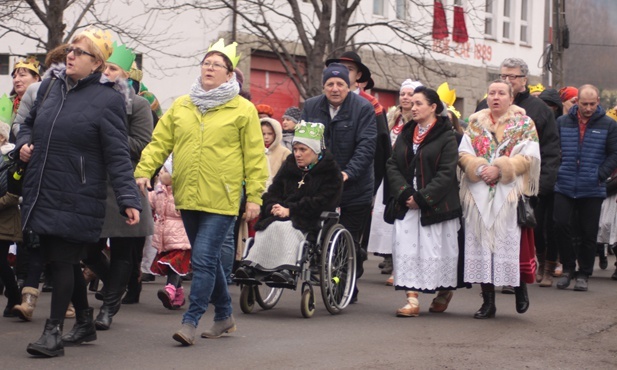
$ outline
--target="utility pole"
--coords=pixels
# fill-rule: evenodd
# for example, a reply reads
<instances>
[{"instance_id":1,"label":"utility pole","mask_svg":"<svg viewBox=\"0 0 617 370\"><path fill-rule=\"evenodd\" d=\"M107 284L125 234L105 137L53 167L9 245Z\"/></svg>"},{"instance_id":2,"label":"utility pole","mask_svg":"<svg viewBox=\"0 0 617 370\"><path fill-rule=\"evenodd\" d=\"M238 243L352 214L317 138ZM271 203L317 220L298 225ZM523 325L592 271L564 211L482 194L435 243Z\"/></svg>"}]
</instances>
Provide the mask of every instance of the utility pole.
<instances>
[{"instance_id":1,"label":"utility pole","mask_svg":"<svg viewBox=\"0 0 617 370\"><path fill-rule=\"evenodd\" d=\"M553 43L551 68L552 76L552 86L557 89L558 89L564 86L563 65L563 58L564 50L569 47L569 35L565 18L565 0L552 0L553 4L553 10L552 45Z\"/></svg>"}]
</instances>

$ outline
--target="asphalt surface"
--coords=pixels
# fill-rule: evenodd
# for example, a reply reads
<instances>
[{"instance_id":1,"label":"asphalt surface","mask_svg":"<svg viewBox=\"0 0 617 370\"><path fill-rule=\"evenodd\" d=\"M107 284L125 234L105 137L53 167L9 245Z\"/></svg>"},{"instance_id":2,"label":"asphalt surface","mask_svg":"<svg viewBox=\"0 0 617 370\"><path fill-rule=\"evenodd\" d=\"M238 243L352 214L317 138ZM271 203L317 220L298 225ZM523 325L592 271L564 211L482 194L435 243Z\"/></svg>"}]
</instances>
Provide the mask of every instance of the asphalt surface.
<instances>
[{"instance_id":1,"label":"asphalt surface","mask_svg":"<svg viewBox=\"0 0 617 370\"><path fill-rule=\"evenodd\" d=\"M610 256L608 270L596 270L590 279L588 292L529 286L531 308L523 315L515 313L514 295L497 294L497 315L495 319L475 320L472 315L481 306L480 287L457 291L447 311L441 314L428 313L432 295L419 295L421 316L413 318L399 318L395 316L396 309L405 304L404 293L384 285L387 276L379 274L377 257L371 256L359 285L360 290L359 301L338 315L332 315L325 309L317 289L317 310L312 318L304 319L300 311L300 291L286 290L281 300L273 310L264 311L257 308L250 314L242 314L239 305L240 288L235 286L230 287L238 331L218 339L198 339L192 347L182 347L170 337L180 327L182 311L165 310L155 294L164 284L162 279L144 284L140 304L124 305L114 319L110 331L98 332L98 341L76 347L65 348L65 357L47 359L33 358L25 352L27 344L38 339L49 311L51 293L42 293L32 323L21 322L15 318L0 318L0 369L293 369L617 369L617 281L611 280L615 256ZM210 326L213 315L210 309L202 319L198 333ZM96 314L100 305L91 292L89 298ZM71 330L73 319L66 319L65 331Z\"/></svg>"}]
</instances>

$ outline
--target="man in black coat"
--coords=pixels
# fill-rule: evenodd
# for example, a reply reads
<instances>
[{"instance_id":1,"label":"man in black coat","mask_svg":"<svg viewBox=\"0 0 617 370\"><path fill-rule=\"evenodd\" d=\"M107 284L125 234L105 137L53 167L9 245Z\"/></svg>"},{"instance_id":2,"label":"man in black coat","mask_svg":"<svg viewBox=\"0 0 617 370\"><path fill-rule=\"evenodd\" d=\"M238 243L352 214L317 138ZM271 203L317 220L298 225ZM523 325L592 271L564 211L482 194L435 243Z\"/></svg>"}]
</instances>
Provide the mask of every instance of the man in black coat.
<instances>
[{"instance_id":1,"label":"man in black coat","mask_svg":"<svg viewBox=\"0 0 617 370\"><path fill-rule=\"evenodd\" d=\"M341 169L344 182L344 188L340 208L340 222L352 235L356 244L356 252L361 253L359 243L366 221L370 214L374 190L374 161L377 133L375 112L373 106L365 99L355 94L349 92L350 83L348 70L344 65L337 63L331 63L323 72L324 94L308 99L305 103L301 119L307 122L324 124L325 128L324 138L326 147L332 152L338 165ZM358 279L362 274L364 256L357 254ZM356 291L352 303L357 298Z\"/></svg>"},{"instance_id":2,"label":"man in black coat","mask_svg":"<svg viewBox=\"0 0 617 370\"><path fill-rule=\"evenodd\" d=\"M552 219L554 187L560 162L560 148L558 132L554 114L542 100L531 95L527 87L529 67L521 58L507 58L500 65L500 76L502 80L507 80L513 86L514 100L513 104L525 109L527 115L534 121L540 142L541 165L540 186L535 212L544 216L538 221L544 225L538 225L535 236L536 244L544 242L539 240L543 235L537 230L544 230L553 225L546 221ZM538 271L545 271L545 255L538 255L539 264ZM486 99L478 104L476 111L488 108ZM546 233L552 233L552 230L546 230ZM551 265L553 270L555 265Z\"/></svg>"}]
</instances>

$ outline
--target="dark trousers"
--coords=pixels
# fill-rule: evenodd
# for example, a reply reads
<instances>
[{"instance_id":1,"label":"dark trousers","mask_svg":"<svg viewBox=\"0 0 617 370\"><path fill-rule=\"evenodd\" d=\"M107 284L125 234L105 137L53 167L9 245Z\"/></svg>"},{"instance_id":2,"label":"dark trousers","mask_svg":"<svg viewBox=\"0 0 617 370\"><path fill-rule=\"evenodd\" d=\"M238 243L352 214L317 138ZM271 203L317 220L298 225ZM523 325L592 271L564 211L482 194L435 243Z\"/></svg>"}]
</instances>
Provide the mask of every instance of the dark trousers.
<instances>
[{"instance_id":1,"label":"dark trousers","mask_svg":"<svg viewBox=\"0 0 617 370\"><path fill-rule=\"evenodd\" d=\"M559 248L560 260L564 267L564 271L573 272L576 270L576 263L578 260L579 272L588 276L592 275L595 260L596 250L596 243L602 202L603 198L582 198L576 199L570 198L559 193L555 193L554 200L554 220L555 240ZM580 245L576 249L573 243L573 233L574 225L579 225L579 231L581 239Z\"/></svg>"},{"instance_id":2,"label":"dark trousers","mask_svg":"<svg viewBox=\"0 0 617 370\"><path fill-rule=\"evenodd\" d=\"M558 248L555 242L553 214L554 206L554 192L549 194L543 194L538 196L536 205L534 210L537 222L537 225L534 231L536 250L536 254L539 256L544 256L544 260L553 262L557 261L558 255Z\"/></svg>"},{"instance_id":3,"label":"dark trousers","mask_svg":"<svg viewBox=\"0 0 617 370\"><path fill-rule=\"evenodd\" d=\"M340 214L339 223L343 225L352 235L356 249L357 273L357 278L360 278L363 274L363 263L367 256L366 250L361 249L363 232L371 211L371 204L367 204L365 205L343 206L340 207Z\"/></svg>"}]
</instances>

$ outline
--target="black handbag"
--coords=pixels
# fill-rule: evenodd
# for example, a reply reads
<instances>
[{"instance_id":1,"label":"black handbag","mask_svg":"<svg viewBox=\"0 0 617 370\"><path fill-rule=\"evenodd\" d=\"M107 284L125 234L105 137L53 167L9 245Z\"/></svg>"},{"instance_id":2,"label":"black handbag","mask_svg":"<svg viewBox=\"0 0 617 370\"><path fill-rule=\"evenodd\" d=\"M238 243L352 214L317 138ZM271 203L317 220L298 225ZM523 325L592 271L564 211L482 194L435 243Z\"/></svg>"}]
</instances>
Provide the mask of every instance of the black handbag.
<instances>
[{"instance_id":1,"label":"black handbag","mask_svg":"<svg viewBox=\"0 0 617 370\"><path fill-rule=\"evenodd\" d=\"M535 215L534 210L530 202L530 198L522 194L518 201L517 210L517 221L519 226L526 228L535 228L537 224Z\"/></svg>"},{"instance_id":2,"label":"black handbag","mask_svg":"<svg viewBox=\"0 0 617 370\"><path fill-rule=\"evenodd\" d=\"M401 206L395 197L390 197L386 204L383 217L385 222L389 224L394 224L396 219L401 220L404 218L407 211L407 207Z\"/></svg>"}]
</instances>

